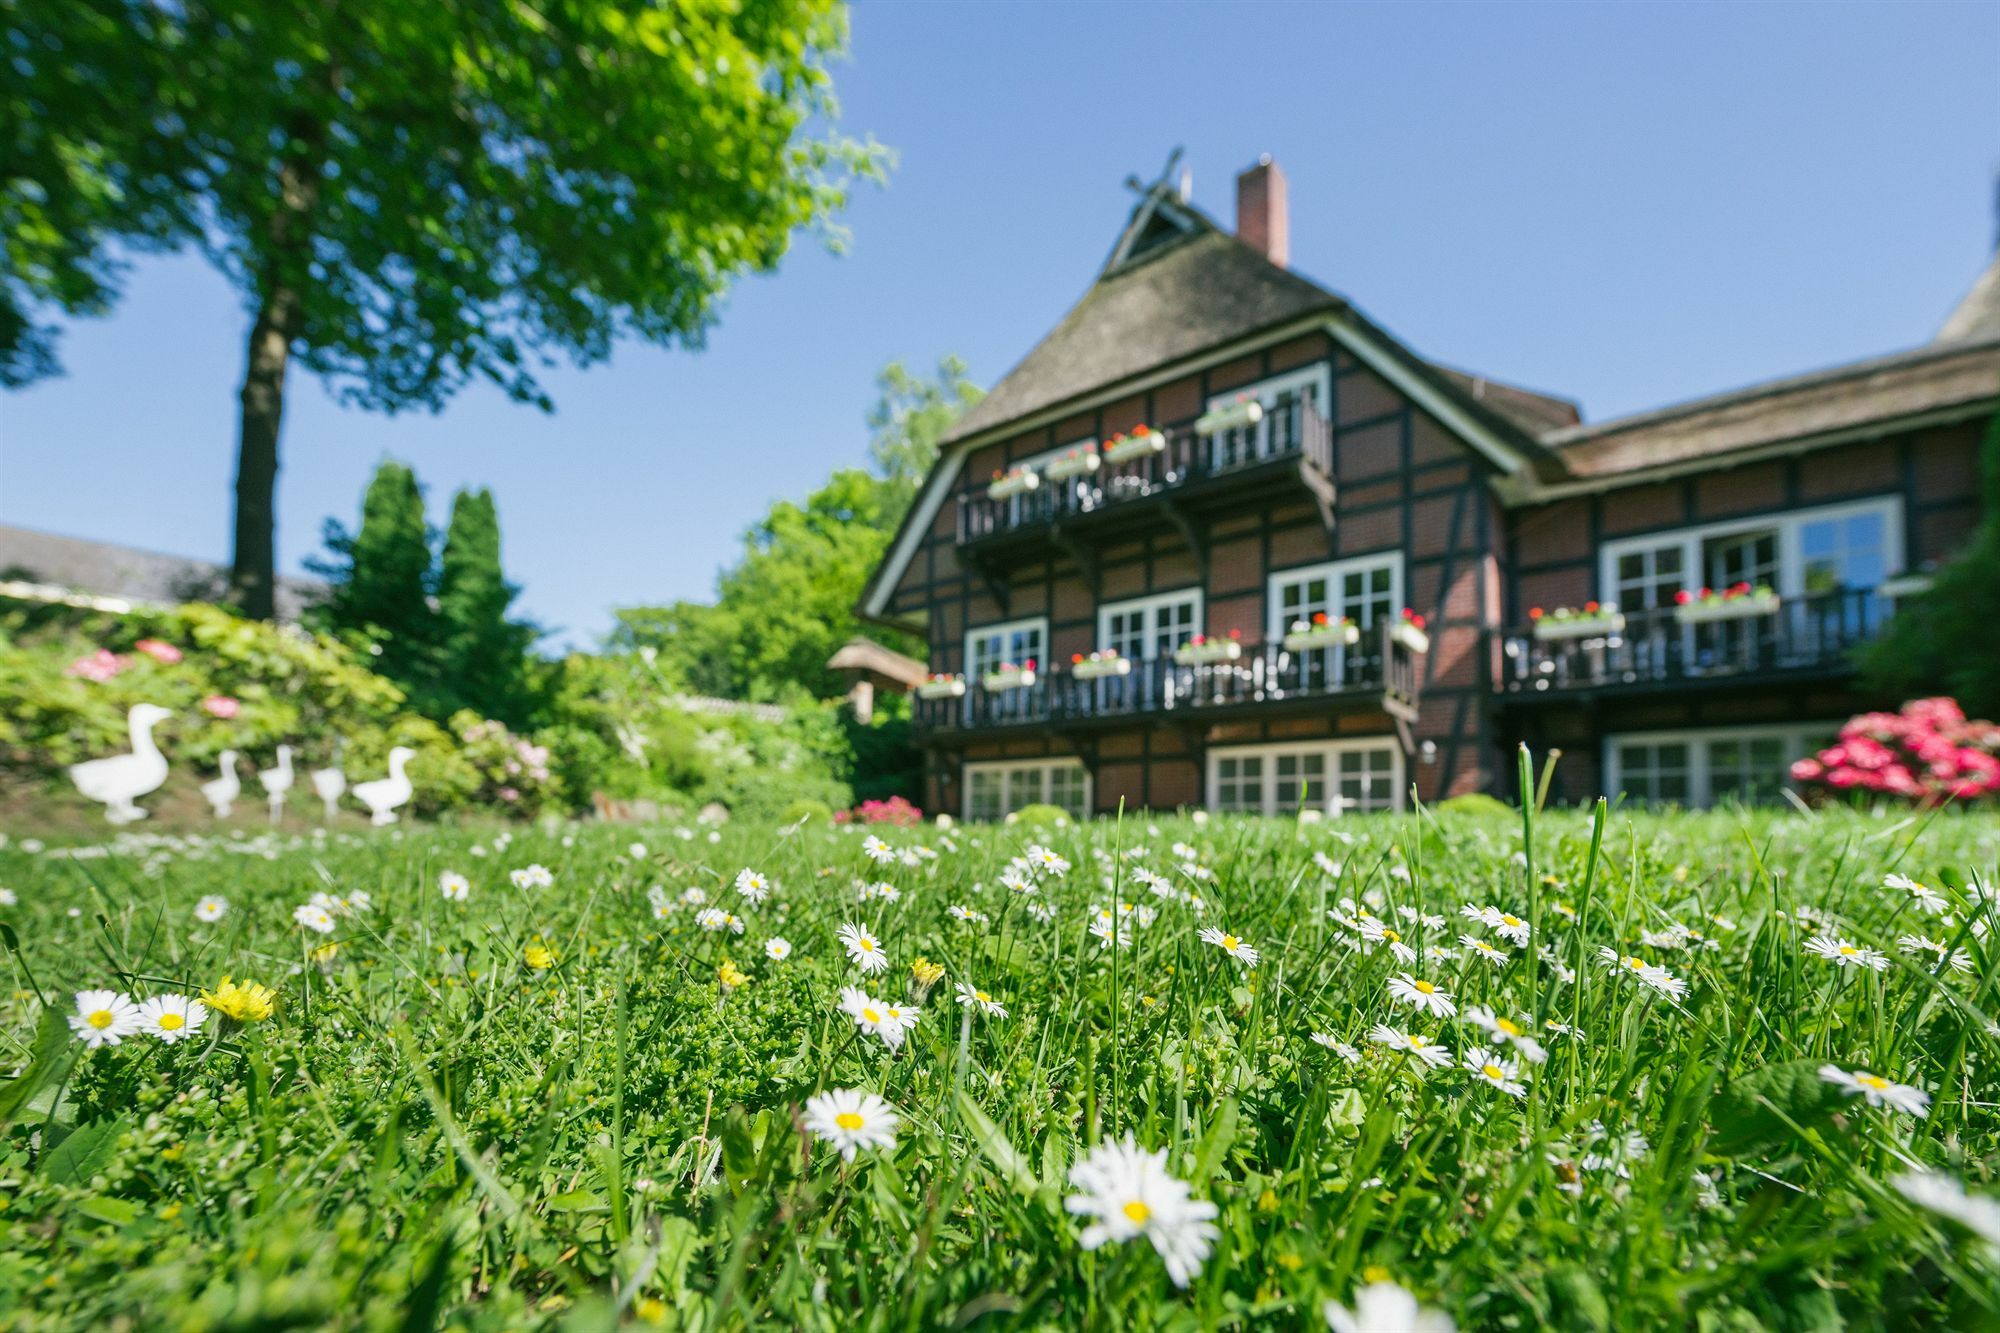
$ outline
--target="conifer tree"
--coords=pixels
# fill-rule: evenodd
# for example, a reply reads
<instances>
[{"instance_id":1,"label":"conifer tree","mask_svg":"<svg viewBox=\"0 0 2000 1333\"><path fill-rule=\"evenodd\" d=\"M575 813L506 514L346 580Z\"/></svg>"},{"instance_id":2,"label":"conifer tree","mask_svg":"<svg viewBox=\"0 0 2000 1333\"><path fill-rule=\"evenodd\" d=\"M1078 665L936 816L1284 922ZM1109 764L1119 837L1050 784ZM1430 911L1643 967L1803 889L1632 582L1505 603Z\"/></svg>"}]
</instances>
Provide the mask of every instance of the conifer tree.
<instances>
[{"instance_id":1,"label":"conifer tree","mask_svg":"<svg viewBox=\"0 0 2000 1333\"><path fill-rule=\"evenodd\" d=\"M539 632L533 625L508 619L507 611L520 589L505 580L501 562L499 521L491 492L484 488L456 494L443 547L438 587L439 695L454 704L517 727L524 726L534 705L534 683L529 651Z\"/></svg>"},{"instance_id":2,"label":"conifer tree","mask_svg":"<svg viewBox=\"0 0 2000 1333\"><path fill-rule=\"evenodd\" d=\"M433 556L422 491L411 468L387 459L376 469L365 494L359 528L351 534L330 521L326 541L335 558L312 566L333 585L320 614L332 629L370 633L377 641L376 669L404 687L420 705L434 672L435 614L430 603Z\"/></svg>"}]
</instances>

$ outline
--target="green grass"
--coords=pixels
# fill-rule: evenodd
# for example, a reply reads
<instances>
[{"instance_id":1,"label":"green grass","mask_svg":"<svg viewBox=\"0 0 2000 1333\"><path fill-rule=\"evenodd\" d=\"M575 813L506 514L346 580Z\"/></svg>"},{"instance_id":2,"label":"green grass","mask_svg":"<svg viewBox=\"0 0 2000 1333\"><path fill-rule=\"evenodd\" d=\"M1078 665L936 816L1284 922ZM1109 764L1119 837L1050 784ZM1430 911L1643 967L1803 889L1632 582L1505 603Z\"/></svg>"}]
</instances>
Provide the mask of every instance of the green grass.
<instances>
[{"instance_id":1,"label":"green grass","mask_svg":"<svg viewBox=\"0 0 2000 1333\"><path fill-rule=\"evenodd\" d=\"M514 833L432 830L206 841L133 836L104 853L0 848L10 995L0 1015L0 1064L25 1073L0 1094L0 1327L725 1328L1321 1327L1320 1306L1385 1273L1470 1328L1799 1328L1993 1325L2000 1299L1991 1255L1957 1226L1912 1208L1887 1182L1915 1162L1987 1188L1995 1156L1996 957L1973 927L1992 913L1967 887L1993 875L2000 824L1993 816L1609 815L1597 851L1588 813L1546 812L1533 820L1456 813L1322 823L1128 818L1068 827L884 830L892 846L936 849L916 865L871 866L855 830L729 826L719 834L586 827ZM1130 1133L1220 1210L1214 1254L1184 1291L1143 1241L1084 1251L1067 1175L1093 1144ZM230 975L277 989L276 1016L169 1045L142 1035L87 1053L64 1024L77 988L195 993ZM848 919L875 928L894 966L868 986L907 998L919 955L945 967L908 1042L894 1056L837 1009L840 987L860 980L834 939ZM1565 1024L1519 1101L1479 1082L1455 1057L1486 1038L1462 1014L1474 1005ZM846 1163L798 1124L806 1098L831 1086L877 1091L903 1116L897 1146ZM1458 944L1468 902L1526 917L1552 954L1493 967ZM1817 1077L1826 1061L1921 1086L1935 1096L1927 1118L1867 1108ZM1449 959L1405 966L1333 919L1347 896ZM1801 907L1827 914L1836 933L1889 954L1888 970L1843 969L1808 953ZM316 891L370 894L372 908L340 918L326 959L291 916ZM699 930L690 906L657 920L647 896L699 888L746 921L742 937ZM1157 914L1122 950L1103 950L1085 927L1115 885L1124 901ZM1388 998L1387 980L1406 970L1454 994L1458 1018L1424 1018ZM1597 961L1600 946L1664 964L1691 989L1679 1004ZM1454 1065L1430 1073L1367 1035L1382 1021L1451 1046ZM998 878L1034 838L1074 864L1022 897ZM1906 932L1966 950L1969 972L1897 950ZM952 991L963 980L993 993L1010 1016L967 1020ZM1894 871L1941 888L1948 920L1882 883ZM1197 937L1209 924L1262 951L1251 972ZM769 902L745 904L731 882L748 865L777 882ZM1677 921L1715 939L1715 949L1642 944ZM1134 878L1142 867L1205 899L1202 914ZM552 868L552 888L515 889L506 872L533 862ZM727 955L751 981L723 996L716 969ZM210 892L233 904L214 926L192 914ZM900 899L857 901L857 881L896 884ZM464 904L439 895L443 871L472 879ZM1184 874L1174 843L1190 843L1210 880ZM1360 1049L1359 1064L1310 1039L1316 1030ZM771 934L796 946L784 964L763 956ZM552 969L524 965L534 944L553 951Z\"/></svg>"}]
</instances>

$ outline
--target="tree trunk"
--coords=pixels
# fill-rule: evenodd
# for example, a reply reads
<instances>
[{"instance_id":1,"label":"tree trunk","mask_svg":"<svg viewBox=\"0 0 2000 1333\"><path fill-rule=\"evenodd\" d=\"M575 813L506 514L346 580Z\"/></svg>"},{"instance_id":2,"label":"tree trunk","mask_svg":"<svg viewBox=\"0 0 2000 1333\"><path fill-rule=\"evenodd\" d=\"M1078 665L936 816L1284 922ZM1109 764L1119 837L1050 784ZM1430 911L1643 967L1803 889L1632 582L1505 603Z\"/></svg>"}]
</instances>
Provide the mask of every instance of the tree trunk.
<instances>
[{"instance_id":1,"label":"tree trunk","mask_svg":"<svg viewBox=\"0 0 2000 1333\"><path fill-rule=\"evenodd\" d=\"M242 615L266 621L275 617L275 495L279 461L278 449L291 331L298 300L290 289L281 287L265 295L250 332L244 381L240 392L239 457L235 487L234 548L231 587L233 599Z\"/></svg>"},{"instance_id":2,"label":"tree trunk","mask_svg":"<svg viewBox=\"0 0 2000 1333\"><path fill-rule=\"evenodd\" d=\"M265 621L275 618L275 497L286 371L293 341L300 331L301 283L306 281L310 218L320 191L320 170L315 155L323 139L323 127L302 117L292 128L293 149L279 169L277 204L268 222L259 304L248 343L245 376L240 395L239 446L231 587L240 614Z\"/></svg>"}]
</instances>

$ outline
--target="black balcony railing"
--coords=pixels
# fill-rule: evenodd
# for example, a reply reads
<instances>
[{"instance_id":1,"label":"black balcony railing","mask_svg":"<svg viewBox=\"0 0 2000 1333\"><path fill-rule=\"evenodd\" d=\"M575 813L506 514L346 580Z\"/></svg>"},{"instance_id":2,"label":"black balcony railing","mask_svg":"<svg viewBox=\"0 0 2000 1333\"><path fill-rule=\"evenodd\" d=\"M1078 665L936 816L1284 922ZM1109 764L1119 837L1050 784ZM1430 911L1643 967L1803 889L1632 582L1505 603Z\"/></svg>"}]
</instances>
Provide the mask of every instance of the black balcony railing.
<instances>
[{"instance_id":1,"label":"black balcony railing","mask_svg":"<svg viewBox=\"0 0 2000 1333\"><path fill-rule=\"evenodd\" d=\"M1409 706L1415 705L1420 681L1419 661L1383 627L1352 646L1291 651L1278 644L1244 645L1237 660L1187 667L1167 658L1133 662L1129 675L1079 680L1067 664L1039 674L1032 686L991 691L969 678L964 696L913 700L913 722L918 731L981 730L1031 725L1058 726L1108 722L1187 710L1212 710L1348 697L1360 702L1383 699Z\"/></svg>"},{"instance_id":2,"label":"black balcony railing","mask_svg":"<svg viewBox=\"0 0 2000 1333\"><path fill-rule=\"evenodd\" d=\"M1500 688L1512 694L1782 677L1789 675L1836 674L1846 669L1851 649L1878 632L1893 603L1875 590L1838 589L1782 600L1774 612L1687 625L1674 606L1627 613L1621 631L1560 639L1538 639L1532 629L1508 636Z\"/></svg>"},{"instance_id":3,"label":"black balcony railing","mask_svg":"<svg viewBox=\"0 0 2000 1333\"><path fill-rule=\"evenodd\" d=\"M960 544L1103 512L1114 507L1285 460L1305 461L1327 475L1332 475L1332 435L1329 425L1310 401L1288 396L1273 404L1256 424L1200 435L1190 426L1164 430L1162 450L1116 463L1101 457L1097 470L1065 479L1043 478L1037 489L997 500L988 495L983 478L977 491L960 496L957 535Z\"/></svg>"}]
</instances>

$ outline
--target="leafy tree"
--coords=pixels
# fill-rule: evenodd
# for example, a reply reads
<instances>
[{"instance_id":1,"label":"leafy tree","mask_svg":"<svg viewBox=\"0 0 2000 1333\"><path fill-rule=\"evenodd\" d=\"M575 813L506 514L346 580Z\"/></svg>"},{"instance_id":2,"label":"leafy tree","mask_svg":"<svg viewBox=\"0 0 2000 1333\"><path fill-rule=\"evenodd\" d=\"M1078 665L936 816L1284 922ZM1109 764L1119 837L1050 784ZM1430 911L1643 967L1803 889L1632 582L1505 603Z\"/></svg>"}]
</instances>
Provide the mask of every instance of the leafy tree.
<instances>
[{"instance_id":1,"label":"leafy tree","mask_svg":"<svg viewBox=\"0 0 2000 1333\"><path fill-rule=\"evenodd\" d=\"M909 504L936 459L940 440L958 418L983 396L983 391L967 377L967 365L954 354L941 358L934 376L927 378L912 373L901 361L891 363L877 376L878 400L866 419L871 430L870 457L878 475L903 494L903 504Z\"/></svg>"},{"instance_id":2,"label":"leafy tree","mask_svg":"<svg viewBox=\"0 0 2000 1333\"><path fill-rule=\"evenodd\" d=\"M1861 667L1869 687L1901 700L1942 692L1955 697L1969 716L1992 719L2000 713L2000 587L2000 414L1996 414L1985 434L1981 447L1982 513L1979 529L1967 547L1937 572L1929 591L1900 606L1881 635L1862 650Z\"/></svg>"},{"instance_id":3,"label":"leafy tree","mask_svg":"<svg viewBox=\"0 0 2000 1333\"><path fill-rule=\"evenodd\" d=\"M365 493L359 529L349 534L337 521L328 521L325 540L333 558L312 563L312 568L328 580L332 589L317 613L327 628L372 636L376 646L375 668L404 687L421 706L435 677L436 616L430 604L433 554L421 487L409 466L387 459L376 470Z\"/></svg>"},{"instance_id":4,"label":"leafy tree","mask_svg":"<svg viewBox=\"0 0 2000 1333\"><path fill-rule=\"evenodd\" d=\"M484 488L456 493L442 550L438 583L438 690L456 708L467 708L516 728L525 726L536 704L536 686L530 649L540 633L533 624L508 619L508 610L520 589L506 580L501 566L499 521L491 492Z\"/></svg>"},{"instance_id":5,"label":"leafy tree","mask_svg":"<svg viewBox=\"0 0 2000 1333\"><path fill-rule=\"evenodd\" d=\"M830 228L855 176L880 174L880 150L816 131L835 111L826 64L845 46L845 10L838 0L744 0L737 4L479 0L433 6L398 0L12 0L6 7L8 160L0 193L1 356L19 379L51 365L36 308L101 309L116 288L103 248L112 239L198 247L237 286L251 317L240 403L234 590L247 613L268 618L274 601L273 509L288 364L294 356L348 402L383 411L440 406L470 379L487 379L516 400L549 406L536 374L563 353L580 365L603 360L620 333L665 345L698 344L736 275L774 270L800 227Z\"/></svg>"},{"instance_id":6,"label":"leafy tree","mask_svg":"<svg viewBox=\"0 0 2000 1333\"><path fill-rule=\"evenodd\" d=\"M898 649L920 655L924 645L909 636L859 623L854 607L937 452L937 442L961 412L981 395L956 357L945 357L932 378L916 377L898 362L877 377L882 396L867 417L873 432L869 453L877 471L842 469L800 503L780 501L745 534L743 555L721 575L714 605L680 602L666 607L624 609L612 640L614 647L653 647L662 669L684 689L727 697L773 699L801 693L823 698L840 692L844 684L824 663L847 639L864 632Z\"/></svg>"}]
</instances>

